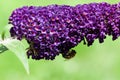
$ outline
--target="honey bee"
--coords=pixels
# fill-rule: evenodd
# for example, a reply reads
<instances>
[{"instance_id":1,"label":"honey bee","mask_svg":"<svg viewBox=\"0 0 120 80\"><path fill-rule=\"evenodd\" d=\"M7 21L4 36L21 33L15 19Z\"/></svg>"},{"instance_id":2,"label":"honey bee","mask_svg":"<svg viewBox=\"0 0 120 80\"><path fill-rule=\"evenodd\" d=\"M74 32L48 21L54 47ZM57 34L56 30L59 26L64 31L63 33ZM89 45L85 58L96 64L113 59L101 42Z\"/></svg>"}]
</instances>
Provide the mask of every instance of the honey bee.
<instances>
[{"instance_id":1,"label":"honey bee","mask_svg":"<svg viewBox=\"0 0 120 80\"><path fill-rule=\"evenodd\" d=\"M34 54L34 56L38 56L38 49L36 49L33 47L33 43L32 43L29 45L31 46L26 49L27 50L29 51L26 51L32 54Z\"/></svg>"},{"instance_id":2,"label":"honey bee","mask_svg":"<svg viewBox=\"0 0 120 80\"><path fill-rule=\"evenodd\" d=\"M66 59L70 59L72 58L76 55L76 51L74 50L72 50L70 51L68 53L64 54L61 55Z\"/></svg>"}]
</instances>

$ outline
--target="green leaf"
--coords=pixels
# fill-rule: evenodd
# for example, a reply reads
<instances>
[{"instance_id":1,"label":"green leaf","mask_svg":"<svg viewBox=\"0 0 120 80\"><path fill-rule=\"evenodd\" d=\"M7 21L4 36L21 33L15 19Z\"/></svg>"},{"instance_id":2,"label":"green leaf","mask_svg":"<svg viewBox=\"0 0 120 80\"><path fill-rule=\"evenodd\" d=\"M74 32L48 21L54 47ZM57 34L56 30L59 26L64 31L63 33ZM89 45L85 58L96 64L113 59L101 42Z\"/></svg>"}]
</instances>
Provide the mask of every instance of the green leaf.
<instances>
[{"instance_id":1,"label":"green leaf","mask_svg":"<svg viewBox=\"0 0 120 80\"><path fill-rule=\"evenodd\" d=\"M26 54L25 48L21 41L20 41L16 39L8 38L4 40L0 42L0 43L6 47L16 55L20 60L24 66L24 67L28 74L29 74L29 69L28 60Z\"/></svg>"},{"instance_id":2,"label":"green leaf","mask_svg":"<svg viewBox=\"0 0 120 80\"><path fill-rule=\"evenodd\" d=\"M10 36L10 31L9 33L10 28L14 25L9 24L8 25L7 24L2 32L2 33L1 37L3 41L5 38Z\"/></svg>"},{"instance_id":3,"label":"green leaf","mask_svg":"<svg viewBox=\"0 0 120 80\"><path fill-rule=\"evenodd\" d=\"M0 54L3 53L8 50L4 45L0 44ZM0 35L0 42L2 42L1 33Z\"/></svg>"},{"instance_id":4,"label":"green leaf","mask_svg":"<svg viewBox=\"0 0 120 80\"><path fill-rule=\"evenodd\" d=\"M0 54L3 53L8 50L5 46L1 44L0 47Z\"/></svg>"}]
</instances>

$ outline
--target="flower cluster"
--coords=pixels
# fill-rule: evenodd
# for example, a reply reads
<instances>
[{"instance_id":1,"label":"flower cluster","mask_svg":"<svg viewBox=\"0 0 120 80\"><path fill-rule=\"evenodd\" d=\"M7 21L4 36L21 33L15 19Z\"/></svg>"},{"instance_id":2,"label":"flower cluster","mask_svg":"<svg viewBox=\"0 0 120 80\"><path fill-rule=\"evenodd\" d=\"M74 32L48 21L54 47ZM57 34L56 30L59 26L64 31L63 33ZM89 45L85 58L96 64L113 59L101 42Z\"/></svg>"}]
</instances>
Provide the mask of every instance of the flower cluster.
<instances>
[{"instance_id":1,"label":"flower cluster","mask_svg":"<svg viewBox=\"0 0 120 80\"><path fill-rule=\"evenodd\" d=\"M89 3L91 4L86 4L73 6L63 5L51 5L43 7L42 6L38 7L32 6L29 7L27 6L14 10L12 14L9 19L9 23L13 25L13 26L10 31L12 37L16 37L20 40L24 38L26 39L30 46L29 47L27 52L28 58L32 55L32 59L36 59L37 60L41 59L52 60L58 55L61 54L65 56L67 54L69 57L68 53L70 53L71 48L73 48L79 44L82 41L89 46L93 43L95 39L99 39L99 42L102 43L106 37L106 35L111 35L113 36L113 40L117 39L119 37L120 33L119 28L120 30L120 4L113 4L113 5L106 3ZM72 53L76 53L73 49L71 52Z\"/></svg>"}]
</instances>

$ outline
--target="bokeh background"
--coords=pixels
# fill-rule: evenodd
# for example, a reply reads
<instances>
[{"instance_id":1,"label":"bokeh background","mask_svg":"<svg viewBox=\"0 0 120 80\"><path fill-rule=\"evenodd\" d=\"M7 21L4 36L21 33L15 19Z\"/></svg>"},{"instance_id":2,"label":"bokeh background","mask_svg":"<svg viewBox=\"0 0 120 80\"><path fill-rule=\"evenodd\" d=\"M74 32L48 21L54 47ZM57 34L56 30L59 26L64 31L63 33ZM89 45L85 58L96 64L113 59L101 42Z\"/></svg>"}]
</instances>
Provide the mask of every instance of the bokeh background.
<instances>
[{"instance_id":1,"label":"bokeh background","mask_svg":"<svg viewBox=\"0 0 120 80\"><path fill-rule=\"evenodd\" d=\"M112 41L112 38L109 36L108 35L104 43L100 44L99 44L97 39L91 47L84 46L83 43L80 43L75 49L77 52L76 56L72 59L68 60L63 59L62 56L58 56L54 61L47 61L43 60L37 61L30 59L29 60L30 71L30 75L27 75L27 74L24 69L24 68L21 63L18 59L12 52L8 51L0 55L0 80L120 80L120 41L119 37L116 41ZM120 2L120 0L0 0L0 33L8 23L8 19L13 10L20 7L28 5L28 6L32 5L37 6L44 6L52 4L64 4L71 5L73 6L77 4L81 4L93 2L106 2L111 3L111 4Z\"/></svg>"}]
</instances>

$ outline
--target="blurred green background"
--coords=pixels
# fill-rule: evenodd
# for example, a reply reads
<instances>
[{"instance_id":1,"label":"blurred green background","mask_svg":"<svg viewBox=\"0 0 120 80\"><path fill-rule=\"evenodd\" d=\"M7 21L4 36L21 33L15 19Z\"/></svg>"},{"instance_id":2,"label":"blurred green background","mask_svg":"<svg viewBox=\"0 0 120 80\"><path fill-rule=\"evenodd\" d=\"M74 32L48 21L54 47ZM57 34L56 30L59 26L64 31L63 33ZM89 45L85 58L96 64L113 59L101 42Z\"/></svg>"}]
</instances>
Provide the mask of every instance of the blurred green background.
<instances>
[{"instance_id":1,"label":"blurred green background","mask_svg":"<svg viewBox=\"0 0 120 80\"><path fill-rule=\"evenodd\" d=\"M103 44L99 44L97 40L95 42L91 47L84 46L83 43L81 43L74 49L77 51L77 55L72 59L70 60L66 60L59 56L53 61L47 61L43 60L37 61L30 59L29 58L30 71L30 75L27 75L27 74L24 69L24 68L21 63L18 59L12 52L8 51L0 55L0 80L120 80L120 39L115 40L117 41L112 41L110 36L109 35ZM43 6L53 4L63 4L72 5L88 3L93 2L103 2L116 3L120 2L120 0L1 0L0 3L0 34L4 27L4 26L8 24L8 19L13 10L19 7L26 6L26 5L31 6L29 5L39 6Z\"/></svg>"}]
</instances>

